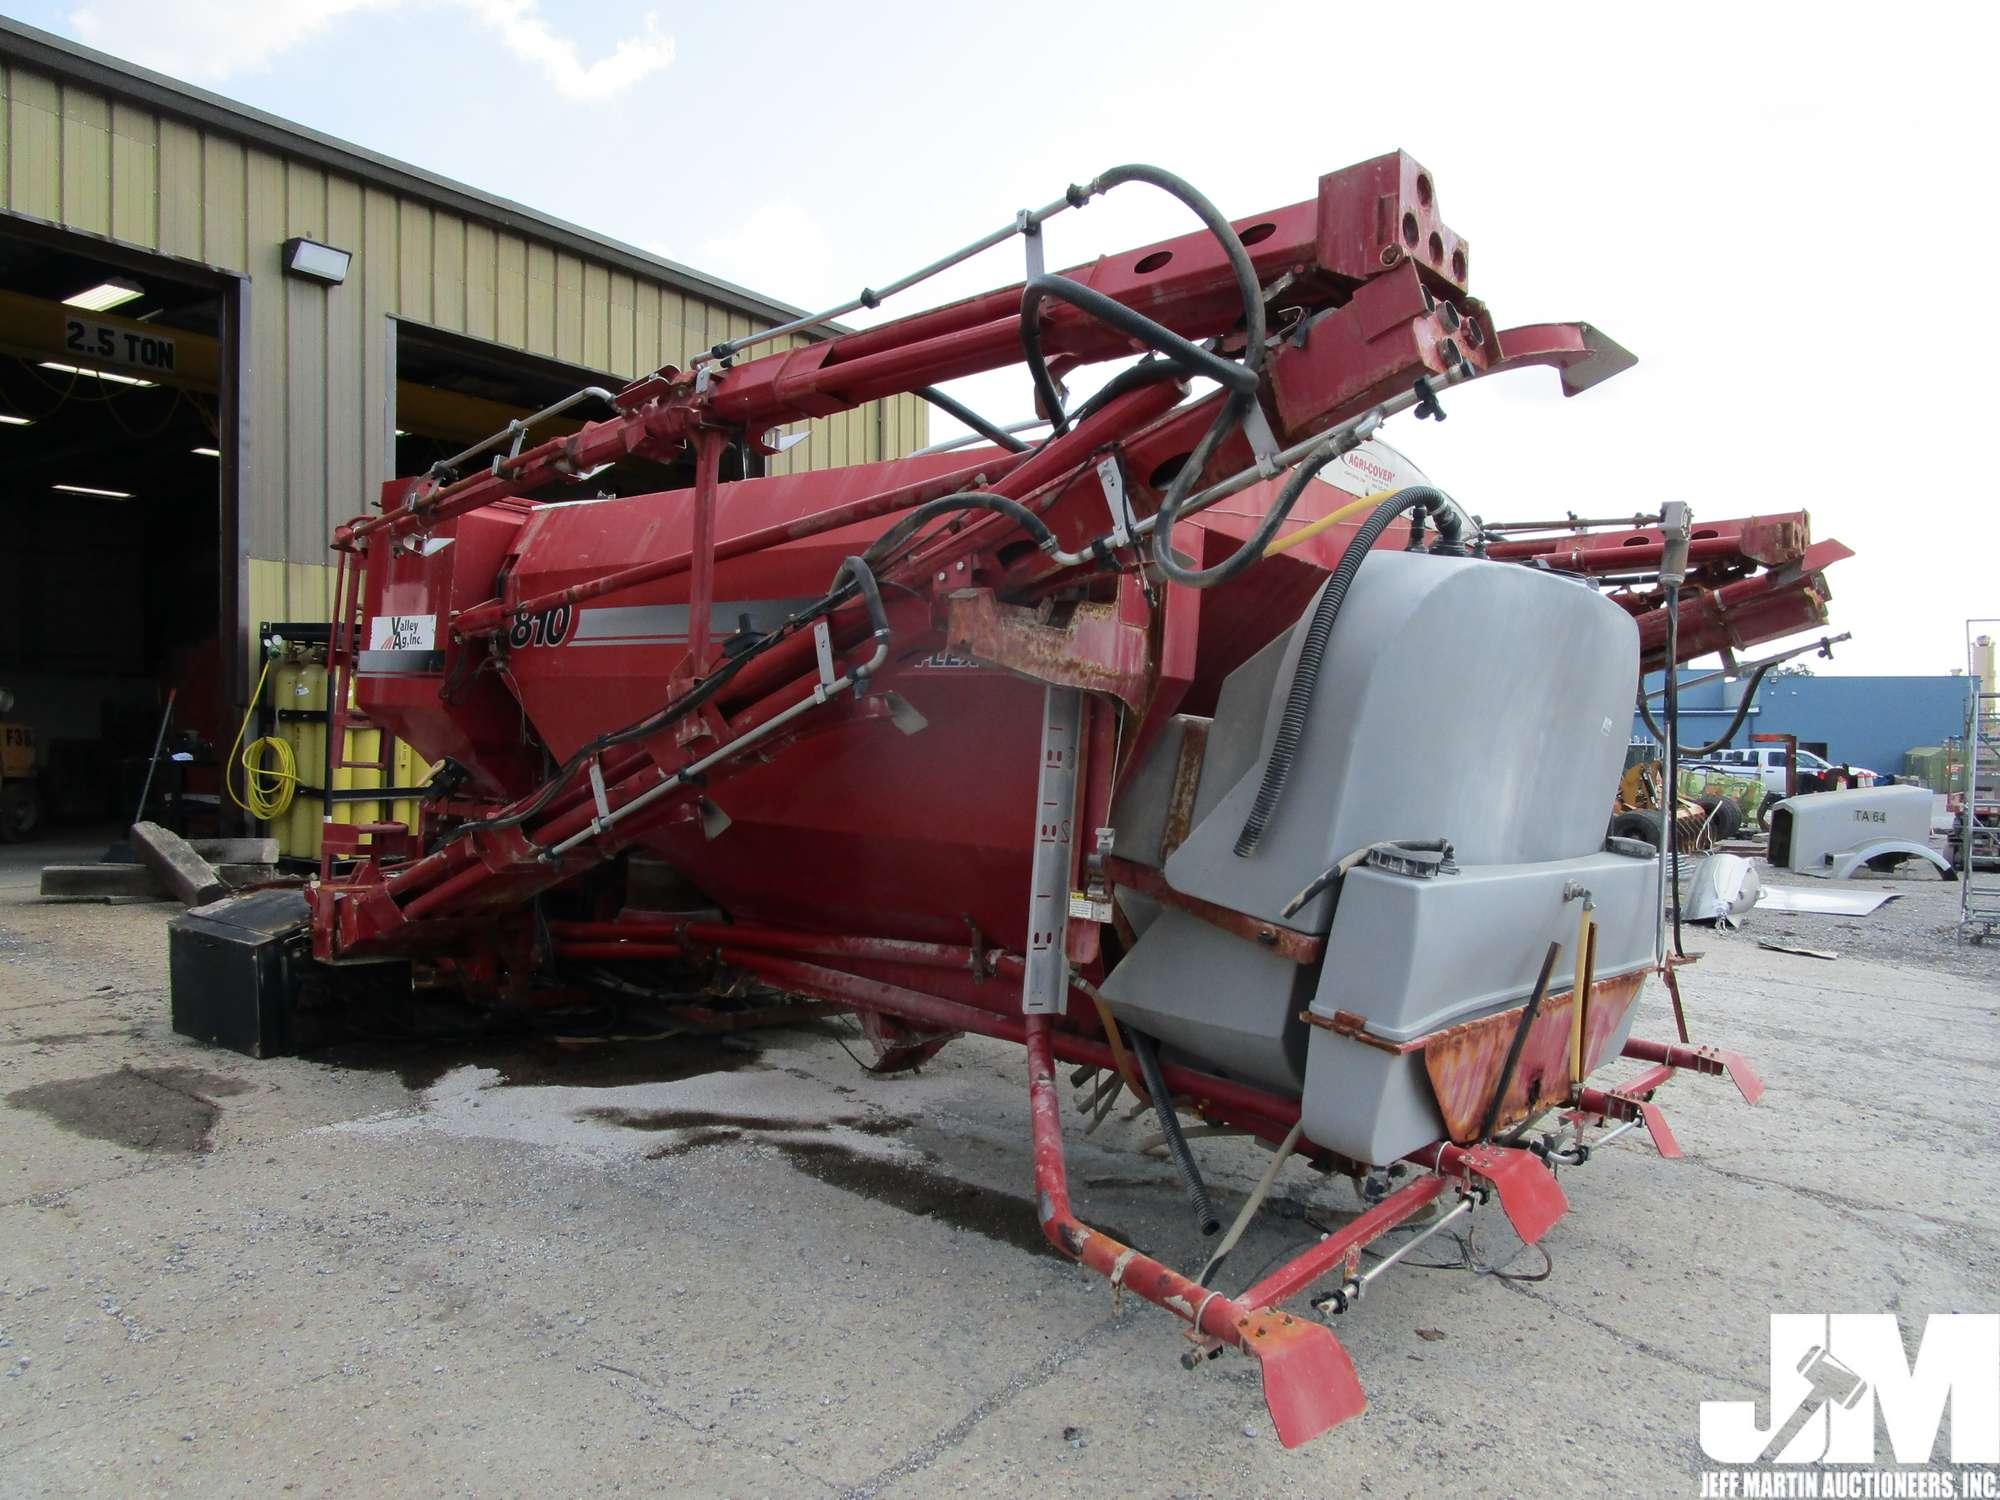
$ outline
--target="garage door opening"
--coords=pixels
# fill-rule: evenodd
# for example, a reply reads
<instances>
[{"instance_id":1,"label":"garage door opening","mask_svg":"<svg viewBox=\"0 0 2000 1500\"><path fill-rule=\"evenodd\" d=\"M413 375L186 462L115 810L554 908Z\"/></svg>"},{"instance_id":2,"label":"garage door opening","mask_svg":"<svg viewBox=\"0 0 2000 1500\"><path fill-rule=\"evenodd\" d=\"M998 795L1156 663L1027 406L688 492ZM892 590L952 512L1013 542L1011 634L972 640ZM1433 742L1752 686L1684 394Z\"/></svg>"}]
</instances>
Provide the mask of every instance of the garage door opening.
<instances>
[{"instance_id":1,"label":"garage door opening","mask_svg":"<svg viewBox=\"0 0 2000 1500\"><path fill-rule=\"evenodd\" d=\"M53 823L131 819L171 694L170 747L187 757L163 764L154 792L177 804L170 815L195 828L218 818L219 761L231 734L223 565L226 470L234 454L225 419L224 292L134 259L114 263L90 253L90 241L0 234L0 458L8 540L0 552L0 688L14 700L4 719L17 749L0 784L8 834L21 838ZM17 751L32 741L32 765Z\"/></svg>"},{"instance_id":2,"label":"garage door opening","mask_svg":"<svg viewBox=\"0 0 2000 1500\"><path fill-rule=\"evenodd\" d=\"M395 474L413 476L504 429L510 420L525 418L591 386L615 393L625 382L620 378L398 320L396 327ZM692 459L667 464L629 456L591 476L587 494L632 495L693 486ZM611 416L611 409L600 401L589 401L534 427L526 440L529 445ZM763 472L757 454L746 458L733 446L724 456L722 478L727 481ZM530 498L575 499L581 495L576 486Z\"/></svg>"}]
</instances>

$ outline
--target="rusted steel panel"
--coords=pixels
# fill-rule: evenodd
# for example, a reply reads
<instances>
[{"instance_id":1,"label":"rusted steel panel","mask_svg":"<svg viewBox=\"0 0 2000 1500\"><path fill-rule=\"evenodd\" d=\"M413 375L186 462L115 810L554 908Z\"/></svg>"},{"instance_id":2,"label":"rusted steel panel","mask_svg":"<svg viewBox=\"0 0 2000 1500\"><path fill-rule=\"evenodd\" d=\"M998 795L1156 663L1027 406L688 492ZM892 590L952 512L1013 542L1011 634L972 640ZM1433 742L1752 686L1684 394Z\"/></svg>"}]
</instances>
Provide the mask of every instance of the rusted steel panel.
<instances>
[{"instance_id":1,"label":"rusted steel panel","mask_svg":"<svg viewBox=\"0 0 2000 1500\"><path fill-rule=\"evenodd\" d=\"M1301 965L1316 963L1323 952L1323 941L1263 920L1252 915L1193 897L1172 888L1161 873L1116 857L1105 860L1106 872L1114 883L1139 892L1200 919L1221 930Z\"/></svg>"},{"instance_id":2,"label":"rusted steel panel","mask_svg":"<svg viewBox=\"0 0 2000 1500\"><path fill-rule=\"evenodd\" d=\"M1451 1140L1468 1143L1478 1130L1525 1007L1519 1006L1455 1026L1427 1038L1423 1046L1425 1065ZM1570 1088L1568 1053L1574 991L1547 997L1524 1044L1516 1070L1495 1120L1495 1128L1505 1128L1568 1099ZM1584 1046L1586 1075L1601 1062L1609 1040L1636 999L1645 970L1593 983L1586 1012Z\"/></svg>"},{"instance_id":3,"label":"rusted steel panel","mask_svg":"<svg viewBox=\"0 0 2000 1500\"><path fill-rule=\"evenodd\" d=\"M1050 623L1039 610L1002 604L986 589L966 589L950 595L947 639L951 650L1043 682L1114 695L1137 712L1142 711L1149 691L1147 630L1121 619L1116 604L1083 603L1076 605L1065 625Z\"/></svg>"},{"instance_id":4,"label":"rusted steel panel","mask_svg":"<svg viewBox=\"0 0 2000 1500\"><path fill-rule=\"evenodd\" d=\"M1185 722L1179 754L1171 787L1163 826L1159 855L1162 866L1185 841L1191 829L1195 804L1205 758L1210 720L1190 717Z\"/></svg>"}]
</instances>

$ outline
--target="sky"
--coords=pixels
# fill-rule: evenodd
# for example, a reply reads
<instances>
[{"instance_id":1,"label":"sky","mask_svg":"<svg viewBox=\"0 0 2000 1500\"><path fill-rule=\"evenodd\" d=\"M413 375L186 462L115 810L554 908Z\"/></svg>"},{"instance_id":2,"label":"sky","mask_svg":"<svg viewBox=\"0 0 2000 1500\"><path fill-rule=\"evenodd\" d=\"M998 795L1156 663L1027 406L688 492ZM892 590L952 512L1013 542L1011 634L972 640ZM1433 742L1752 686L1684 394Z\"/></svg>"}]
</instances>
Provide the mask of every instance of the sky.
<instances>
[{"instance_id":1,"label":"sky","mask_svg":"<svg viewBox=\"0 0 2000 1500\"><path fill-rule=\"evenodd\" d=\"M1996 211L1991 69L2000 11L1971 4L1473 5L1441 0L1399 11L1337 3L907 3L865 5L536 0L0 0L3 13L800 305L824 308L884 283L1122 161L1148 161L1187 176L1233 218L1309 198L1320 174L1401 146L1431 169L1445 219L1472 244L1472 289L1506 325L1587 319L1640 357L1632 371L1568 401L1546 370L1498 378L1451 393L1446 424L1394 422L1384 435L1486 519L1623 514L1684 498L1700 520L1809 509L1816 537L1838 537L1858 555L1830 570L1833 628L1855 635L1819 672L1939 673L1962 667L1965 618L2000 615L2000 524L1988 444L2000 383L1984 344ZM1130 186L1049 225L1050 264L1072 264L1192 228L1183 208ZM887 308L897 314L1021 277L1018 240ZM1026 376L1016 369L963 382L953 390L1000 421L1029 415Z\"/></svg>"}]
</instances>

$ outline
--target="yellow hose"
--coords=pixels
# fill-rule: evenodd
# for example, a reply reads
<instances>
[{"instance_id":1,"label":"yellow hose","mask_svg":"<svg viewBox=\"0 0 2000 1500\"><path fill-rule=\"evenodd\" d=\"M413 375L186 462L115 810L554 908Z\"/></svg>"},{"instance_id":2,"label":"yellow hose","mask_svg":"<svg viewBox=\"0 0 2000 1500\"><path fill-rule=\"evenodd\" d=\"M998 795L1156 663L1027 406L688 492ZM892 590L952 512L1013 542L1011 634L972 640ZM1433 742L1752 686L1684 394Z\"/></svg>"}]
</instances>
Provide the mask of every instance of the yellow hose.
<instances>
[{"instance_id":1,"label":"yellow hose","mask_svg":"<svg viewBox=\"0 0 2000 1500\"><path fill-rule=\"evenodd\" d=\"M245 745L244 740L262 694L271 663L267 657L225 765L224 785L233 801L260 822L270 823L282 818L292 805L300 779L292 746L280 737L266 736ZM228 765L241 765L245 785L240 796L228 774ZM268 751L274 761L269 767L260 763L261 755Z\"/></svg>"},{"instance_id":2,"label":"yellow hose","mask_svg":"<svg viewBox=\"0 0 2000 1500\"><path fill-rule=\"evenodd\" d=\"M1264 556L1280 553L1300 544L1330 527L1372 508L1393 495L1397 491L1385 490L1372 493L1310 523L1290 534L1274 541L1266 547Z\"/></svg>"}]
</instances>

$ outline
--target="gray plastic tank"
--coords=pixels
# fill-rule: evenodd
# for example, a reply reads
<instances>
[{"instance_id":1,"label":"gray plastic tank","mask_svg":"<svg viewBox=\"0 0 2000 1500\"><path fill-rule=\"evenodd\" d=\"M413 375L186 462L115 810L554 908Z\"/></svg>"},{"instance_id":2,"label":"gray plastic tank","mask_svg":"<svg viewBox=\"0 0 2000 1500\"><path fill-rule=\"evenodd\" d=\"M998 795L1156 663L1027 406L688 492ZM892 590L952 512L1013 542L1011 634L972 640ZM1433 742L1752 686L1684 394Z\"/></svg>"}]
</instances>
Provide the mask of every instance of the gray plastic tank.
<instances>
[{"instance_id":1,"label":"gray plastic tank","mask_svg":"<svg viewBox=\"0 0 2000 1500\"><path fill-rule=\"evenodd\" d=\"M1599 923L1599 978L1642 967L1652 959L1657 860L1604 852L1606 827L1622 763L1638 661L1637 628L1623 610L1583 584L1514 564L1379 551L1359 570L1335 627L1285 793L1258 848L1247 858L1232 852L1268 761L1304 639L1299 626L1233 673L1220 695L1190 834L1163 866L1174 890L1328 940L1323 962L1306 969L1178 910L1162 910L1103 986L1116 1013L1193 1062L1302 1098L1308 1138L1361 1161L1388 1162L1443 1132L1419 1052L1400 1057L1303 1025L1300 1009L1358 1013L1376 1036L1406 1041L1524 1001L1549 940L1573 946L1578 916L1573 889L1590 889ZM1453 843L1457 871L1423 879L1363 867L1332 888L1287 917L1282 909L1311 879L1345 856L1382 841L1441 838ZM1572 966L1566 951L1552 986L1566 988Z\"/></svg>"}]
</instances>

